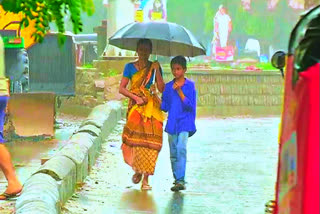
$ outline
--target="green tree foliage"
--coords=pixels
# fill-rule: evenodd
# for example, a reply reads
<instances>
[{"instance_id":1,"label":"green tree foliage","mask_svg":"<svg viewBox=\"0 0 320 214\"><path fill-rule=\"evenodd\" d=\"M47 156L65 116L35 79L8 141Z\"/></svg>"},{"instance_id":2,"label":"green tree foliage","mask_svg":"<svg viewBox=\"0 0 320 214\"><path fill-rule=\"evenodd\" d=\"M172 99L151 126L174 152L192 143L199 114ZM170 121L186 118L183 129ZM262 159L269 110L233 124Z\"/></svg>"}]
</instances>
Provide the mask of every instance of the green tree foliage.
<instances>
[{"instance_id":1,"label":"green tree foliage","mask_svg":"<svg viewBox=\"0 0 320 214\"><path fill-rule=\"evenodd\" d=\"M0 0L0 4L3 6L4 10L16 13L22 12L24 16L21 22L21 26L25 27L29 26L30 20L35 20L35 32L32 34L36 41L41 42L44 36L49 29L49 23L54 22L57 27L58 31L61 35L65 32L65 25L64 18L68 13L70 16L70 18L73 24L73 32L78 33L82 31L83 25L81 19L81 11L85 12L89 15L93 15L94 9L93 0L4 0ZM59 37L59 42L63 42L64 38L63 35Z\"/></svg>"},{"instance_id":2,"label":"green tree foliage","mask_svg":"<svg viewBox=\"0 0 320 214\"><path fill-rule=\"evenodd\" d=\"M100 26L102 20L107 18L107 11L106 7L103 6L103 0L93 0L95 11L92 15L88 15L87 13L82 11L80 16L83 23L82 31L80 32L85 33L93 33L93 28L97 26ZM72 31L73 27L73 24L69 18L70 16L69 12L68 14L65 18L65 20L68 20L65 23L65 30L68 31ZM50 28L53 30L57 31L57 27L51 23Z\"/></svg>"}]
</instances>

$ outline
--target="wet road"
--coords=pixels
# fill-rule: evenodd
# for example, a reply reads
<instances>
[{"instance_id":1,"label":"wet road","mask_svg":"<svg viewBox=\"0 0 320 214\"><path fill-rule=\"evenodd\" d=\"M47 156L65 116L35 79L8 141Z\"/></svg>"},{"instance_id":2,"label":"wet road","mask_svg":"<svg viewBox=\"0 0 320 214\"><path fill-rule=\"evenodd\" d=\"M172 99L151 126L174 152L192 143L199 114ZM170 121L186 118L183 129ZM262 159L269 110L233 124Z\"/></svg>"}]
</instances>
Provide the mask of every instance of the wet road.
<instances>
[{"instance_id":1,"label":"wet road","mask_svg":"<svg viewBox=\"0 0 320 214\"><path fill-rule=\"evenodd\" d=\"M66 144L67 140L78 127L84 118L77 117L65 115L58 115L57 120L58 123L57 126L54 139L42 140L33 142L29 140L16 140L11 142L7 142L6 145L12 157L12 160L16 170L16 173L21 183L24 183L41 165L41 158L46 158L51 156L62 147ZM13 213L15 201L0 201L0 214ZM6 188L7 182L2 172L0 170L0 192L2 193Z\"/></svg>"},{"instance_id":2,"label":"wet road","mask_svg":"<svg viewBox=\"0 0 320 214\"><path fill-rule=\"evenodd\" d=\"M49 157L53 155L57 151L66 144L66 142L72 134L74 130L78 128L82 120L71 116L63 116L57 118L57 126L55 131L55 135L53 139L42 140L38 141L22 140L17 140L5 143L10 153L18 175L22 183L37 169L41 166L41 158ZM2 173L0 173L0 181L6 181Z\"/></svg>"},{"instance_id":3,"label":"wet road","mask_svg":"<svg viewBox=\"0 0 320 214\"><path fill-rule=\"evenodd\" d=\"M197 120L198 131L193 137L189 138L188 147L188 156L186 178L187 182L187 190L177 193L169 191L173 181L169 156L169 150L167 140L167 135L164 135L164 145L159 157L155 173L150 182L153 187L152 191L146 192L140 190L140 184L135 185L131 183L132 170L123 161L120 146L122 123L118 126L116 131L106 140L98 160L86 182L72 198L68 201L63 210L63 214L99 213L197 213L230 214L259 214L264 213L264 204L269 200L274 198L274 187L276 179L276 170L278 147L277 143L280 118L229 118L227 119L201 119Z\"/></svg>"}]
</instances>

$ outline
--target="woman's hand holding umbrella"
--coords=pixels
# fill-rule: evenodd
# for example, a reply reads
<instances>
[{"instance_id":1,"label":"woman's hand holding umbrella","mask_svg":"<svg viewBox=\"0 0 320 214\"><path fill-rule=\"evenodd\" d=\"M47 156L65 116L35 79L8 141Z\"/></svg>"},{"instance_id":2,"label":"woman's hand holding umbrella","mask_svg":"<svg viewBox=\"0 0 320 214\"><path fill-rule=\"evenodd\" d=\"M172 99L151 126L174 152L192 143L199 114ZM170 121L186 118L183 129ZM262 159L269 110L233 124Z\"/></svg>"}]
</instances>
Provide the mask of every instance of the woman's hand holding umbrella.
<instances>
[{"instance_id":1,"label":"woman's hand holding umbrella","mask_svg":"<svg viewBox=\"0 0 320 214\"><path fill-rule=\"evenodd\" d=\"M158 61L154 61L151 66L151 68L157 70L155 71L159 71L160 67L160 65Z\"/></svg>"}]
</instances>

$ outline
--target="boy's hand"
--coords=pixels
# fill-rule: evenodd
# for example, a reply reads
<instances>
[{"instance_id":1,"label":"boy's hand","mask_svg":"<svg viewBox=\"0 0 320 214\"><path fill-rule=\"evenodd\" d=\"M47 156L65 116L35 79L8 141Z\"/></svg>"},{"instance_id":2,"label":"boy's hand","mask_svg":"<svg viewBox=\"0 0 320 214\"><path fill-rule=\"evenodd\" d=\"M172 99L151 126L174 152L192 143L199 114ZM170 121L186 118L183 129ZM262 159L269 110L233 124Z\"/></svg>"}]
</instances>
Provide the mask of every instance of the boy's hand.
<instances>
[{"instance_id":1,"label":"boy's hand","mask_svg":"<svg viewBox=\"0 0 320 214\"><path fill-rule=\"evenodd\" d=\"M181 88L181 86L179 84L175 82L173 85L173 89L176 90L180 90Z\"/></svg>"},{"instance_id":2,"label":"boy's hand","mask_svg":"<svg viewBox=\"0 0 320 214\"><path fill-rule=\"evenodd\" d=\"M184 96L183 92L181 88L182 86L177 83L174 83L173 85L173 89L175 89L183 102L184 98L185 100L185 94Z\"/></svg>"}]
</instances>

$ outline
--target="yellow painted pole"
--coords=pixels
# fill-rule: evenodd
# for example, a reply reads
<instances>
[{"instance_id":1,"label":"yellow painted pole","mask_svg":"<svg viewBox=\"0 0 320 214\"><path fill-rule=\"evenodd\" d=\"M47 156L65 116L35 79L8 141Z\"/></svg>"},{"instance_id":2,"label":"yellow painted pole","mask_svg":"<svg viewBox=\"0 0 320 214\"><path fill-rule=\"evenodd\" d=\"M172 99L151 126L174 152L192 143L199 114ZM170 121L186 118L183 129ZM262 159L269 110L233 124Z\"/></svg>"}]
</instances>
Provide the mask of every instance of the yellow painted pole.
<instances>
[{"instance_id":1,"label":"yellow painted pole","mask_svg":"<svg viewBox=\"0 0 320 214\"><path fill-rule=\"evenodd\" d=\"M1 35L0 37L0 78L6 77L5 76L5 72L4 57L4 45Z\"/></svg>"},{"instance_id":2,"label":"yellow painted pole","mask_svg":"<svg viewBox=\"0 0 320 214\"><path fill-rule=\"evenodd\" d=\"M8 96L9 94L8 80L5 75L5 68L4 51L4 45L1 35L0 37L0 96Z\"/></svg>"}]
</instances>

